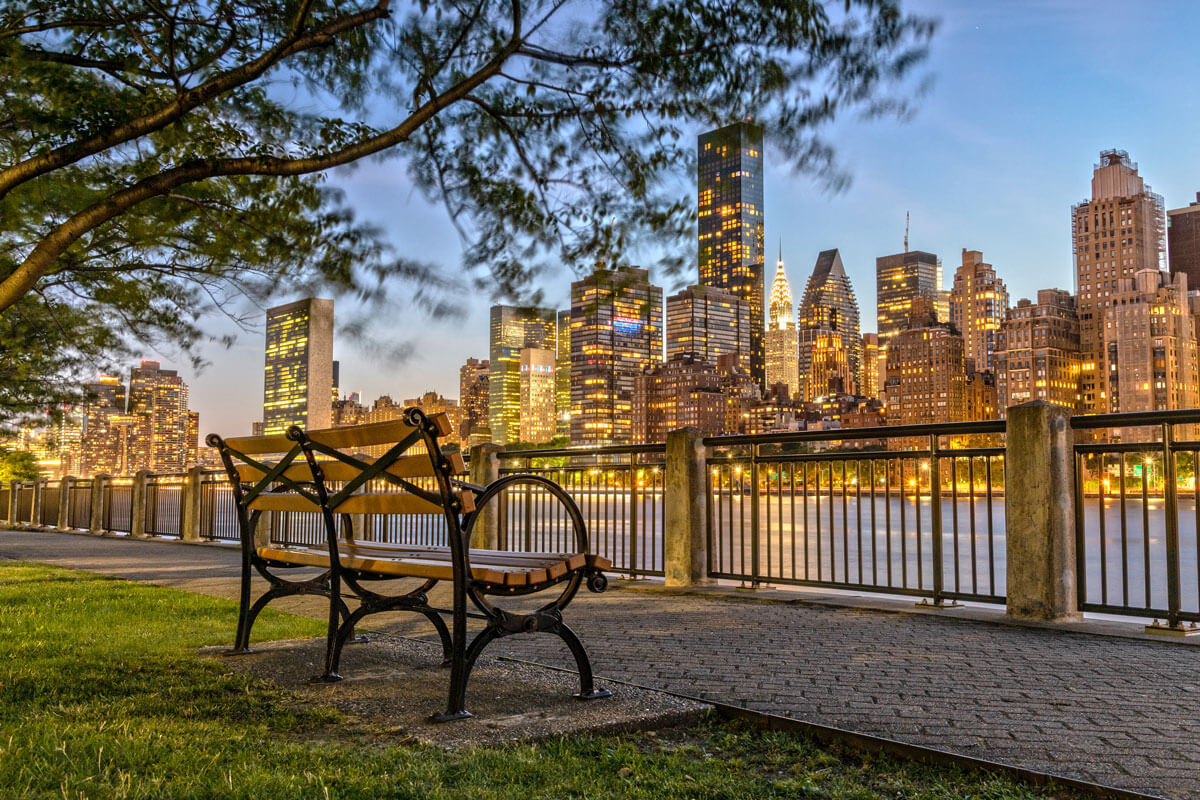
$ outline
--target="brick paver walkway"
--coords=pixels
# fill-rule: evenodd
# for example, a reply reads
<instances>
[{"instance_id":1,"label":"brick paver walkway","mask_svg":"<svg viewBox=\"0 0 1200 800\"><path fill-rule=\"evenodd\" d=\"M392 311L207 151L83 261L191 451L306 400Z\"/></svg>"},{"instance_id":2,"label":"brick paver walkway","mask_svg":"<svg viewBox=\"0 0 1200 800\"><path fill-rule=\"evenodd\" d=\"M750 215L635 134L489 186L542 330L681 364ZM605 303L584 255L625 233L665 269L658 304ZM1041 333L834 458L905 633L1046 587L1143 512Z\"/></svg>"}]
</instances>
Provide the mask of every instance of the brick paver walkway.
<instances>
[{"instance_id":1,"label":"brick paver walkway","mask_svg":"<svg viewBox=\"0 0 1200 800\"><path fill-rule=\"evenodd\" d=\"M1200 798L1200 649L1168 642L1153 642L913 614L615 590L599 596L581 592L567 616L588 647L599 675L762 711L1173 798ZM223 548L108 540L92 537L0 531L0 559L38 560L229 597L235 590L236 552ZM497 641L487 652L569 667L565 647L549 636ZM411 616L397 615L387 629L406 635L429 635L429 625Z\"/></svg>"}]
</instances>

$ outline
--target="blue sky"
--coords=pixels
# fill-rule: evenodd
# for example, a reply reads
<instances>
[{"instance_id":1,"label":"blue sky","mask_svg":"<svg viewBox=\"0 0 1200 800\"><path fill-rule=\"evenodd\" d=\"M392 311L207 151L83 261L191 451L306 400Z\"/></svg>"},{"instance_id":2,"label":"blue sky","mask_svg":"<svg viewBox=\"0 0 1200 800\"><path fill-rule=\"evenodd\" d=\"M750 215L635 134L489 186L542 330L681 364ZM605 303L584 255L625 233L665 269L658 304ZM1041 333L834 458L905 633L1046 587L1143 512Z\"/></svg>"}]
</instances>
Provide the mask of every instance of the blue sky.
<instances>
[{"instance_id":1,"label":"blue sky","mask_svg":"<svg viewBox=\"0 0 1200 800\"><path fill-rule=\"evenodd\" d=\"M915 116L906 122L844 118L825 131L854 180L848 190L832 195L808 178L771 164L770 145L766 147L765 212L769 287L779 240L794 294L800 294L820 250L838 247L858 297L864 330L873 329L875 313L874 258L902 250L906 210L911 214L910 247L940 255L947 287L964 248L981 250L1007 285L1013 302L1050 286L1073 291L1069 207L1089 195L1092 168L1102 148L1124 148L1170 209L1188 205L1200 190L1200 2L1181 0L1123 3L1076 0L985 3L978 0L922 0L907 7L942 20L924 70L934 79ZM412 356L388 359L342 338L335 344L343 392L360 390L367 401L386 393L398 400L432 390L457 398L459 365L469 356L487 358L489 297L468 297L463 318L437 322L403 310L372 325L371 336L391 346L414 345ZM412 190L400 163L388 161L333 175L361 216L384 227L402 252L457 268L458 240L443 213ZM172 361L171 353L145 355L181 369L191 387L191 406L200 412L202 433L243 434L262 413L262 333L244 333L231 351L214 346L202 352L213 364L199 375ZM547 297L565 308L571 274L566 268L546 282ZM212 319L212 333L225 332L224 322Z\"/></svg>"}]
</instances>

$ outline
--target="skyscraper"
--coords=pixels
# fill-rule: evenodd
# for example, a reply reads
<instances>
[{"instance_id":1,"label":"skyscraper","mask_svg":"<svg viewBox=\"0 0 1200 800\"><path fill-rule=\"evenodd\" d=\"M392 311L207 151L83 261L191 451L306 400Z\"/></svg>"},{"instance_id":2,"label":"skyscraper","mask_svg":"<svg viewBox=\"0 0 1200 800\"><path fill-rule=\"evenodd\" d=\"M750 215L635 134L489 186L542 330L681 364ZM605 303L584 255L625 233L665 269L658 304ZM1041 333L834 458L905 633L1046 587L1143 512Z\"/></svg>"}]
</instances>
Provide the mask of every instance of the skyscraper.
<instances>
[{"instance_id":1,"label":"skyscraper","mask_svg":"<svg viewBox=\"0 0 1200 800\"><path fill-rule=\"evenodd\" d=\"M489 415L492 441L501 444L520 441L521 383L521 351L527 348L554 350L556 345L556 312L552 309L496 305L491 308L490 330Z\"/></svg>"},{"instance_id":2,"label":"skyscraper","mask_svg":"<svg viewBox=\"0 0 1200 800\"><path fill-rule=\"evenodd\" d=\"M130 443L133 435L134 418L126 414L126 388L118 376L100 376L96 382L87 384L86 388L92 397L85 407L79 445L80 449L79 470L83 475L100 474L125 474L129 472L130 458Z\"/></svg>"},{"instance_id":3,"label":"skyscraper","mask_svg":"<svg viewBox=\"0 0 1200 800\"><path fill-rule=\"evenodd\" d=\"M819 252L813 272L809 278L799 310L798 328L799 334L798 370L805 401L824 395L829 388L820 381L809 381L808 376L812 363L811 352L814 346L831 334L841 339L841 344L848 370L843 391L853 393L861 379L862 349L859 312L853 289L837 249Z\"/></svg>"},{"instance_id":4,"label":"skyscraper","mask_svg":"<svg viewBox=\"0 0 1200 800\"><path fill-rule=\"evenodd\" d=\"M805 386L804 402L812 402L819 398L838 393L853 393L855 384L843 337L832 331L821 329L812 329L813 336L807 344L806 352L808 360L806 372L806 378L802 381Z\"/></svg>"},{"instance_id":5,"label":"skyscraper","mask_svg":"<svg viewBox=\"0 0 1200 800\"><path fill-rule=\"evenodd\" d=\"M793 306L793 301L780 250L780 254L770 296L768 325L765 337L766 360L765 371L767 388L780 384L786 385L786 394L790 396L800 390L800 380L798 366L798 341Z\"/></svg>"},{"instance_id":6,"label":"skyscraper","mask_svg":"<svg viewBox=\"0 0 1200 800\"><path fill-rule=\"evenodd\" d=\"M1196 196L1197 201L1184 207L1167 211L1167 235L1170 273L1187 273L1189 291L1200 289L1200 191Z\"/></svg>"},{"instance_id":7,"label":"skyscraper","mask_svg":"<svg viewBox=\"0 0 1200 800\"><path fill-rule=\"evenodd\" d=\"M555 368L555 395L556 419L555 436L569 439L570 433L571 401L571 365L570 336L571 314L570 309L557 311L557 334Z\"/></svg>"},{"instance_id":8,"label":"skyscraper","mask_svg":"<svg viewBox=\"0 0 1200 800\"><path fill-rule=\"evenodd\" d=\"M671 431L685 427L694 427L709 435L722 434L728 399L721 389L721 375L715 365L689 354L681 354L661 365L648 369L636 378L633 413L632 442L637 443L663 443Z\"/></svg>"},{"instance_id":9,"label":"skyscraper","mask_svg":"<svg viewBox=\"0 0 1200 800\"><path fill-rule=\"evenodd\" d=\"M596 443L628 443L632 436L632 409L636 379L646 367L657 367L662 361L662 288L650 284L648 271L634 267L622 267L615 270L599 269L571 286L571 440L573 444Z\"/></svg>"},{"instance_id":10,"label":"skyscraper","mask_svg":"<svg viewBox=\"0 0 1200 800\"><path fill-rule=\"evenodd\" d=\"M750 319L750 372L761 385L765 377L764 324L763 132L761 127L745 122L739 122L698 136L698 252L700 284L729 290L748 303Z\"/></svg>"},{"instance_id":11,"label":"skyscraper","mask_svg":"<svg viewBox=\"0 0 1200 800\"><path fill-rule=\"evenodd\" d=\"M292 424L307 429L329 428L332 422L333 362L333 321L334 303L332 299L307 298L302 300L268 309L266 315L263 430L267 435L284 433Z\"/></svg>"},{"instance_id":12,"label":"skyscraper","mask_svg":"<svg viewBox=\"0 0 1200 800\"><path fill-rule=\"evenodd\" d=\"M870 398L881 399L883 382L881 371L879 339L877 333L863 333L863 350L862 383L858 390L858 394Z\"/></svg>"},{"instance_id":13,"label":"skyscraper","mask_svg":"<svg viewBox=\"0 0 1200 800\"><path fill-rule=\"evenodd\" d=\"M1147 267L1131 277L1118 279L1109 305L1096 308L1102 340L1101 350L1109 379L1104 385L1110 409L1122 412L1154 411L1197 407L1199 399L1197 390L1197 347L1195 325L1187 292L1187 277L1182 274L1173 275Z\"/></svg>"},{"instance_id":14,"label":"skyscraper","mask_svg":"<svg viewBox=\"0 0 1200 800\"><path fill-rule=\"evenodd\" d=\"M1163 199L1147 187L1124 150L1101 151L1099 164L1094 165L1091 198L1072 206L1072 226L1082 358L1080 389L1083 410L1088 413L1120 412L1134 409L1121 406L1119 385L1123 376L1118 358L1118 343L1112 339L1112 329L1105 327L1106 318L1117 311L1117 295L1120 280L1132 280L1142 270L1159 270L1164 252L1165 217Z\"/></svg>"},{"instance_id":15,"label":"skyscraper","mask_svg":"<svg viewBox=\"0 0 1200 800\"><path fill-rule=\"evenodd\" d=\"M461 437L468 446L484 441L482 434L486 431L490 439L489 418L489 377L490 361L468 358L465 364L460 367L460 405L462 409Z\"/></svg>"},{"instance_id":16,"label":"skyscraper","mask_svg":"<svg viewBox=\"0 0 1200 800\"><path fill-rule=\"evenodd\" d=\"M901 253L880 257L876 259L877 282L877 327L880 349L885 352L891 338L907 328L914 298L921 296L936 300L940 286L937 276L939 272L937 255L921 251L906 251Z\"/></svg>"},{"instance_id":17,"label":"skyscraper","mask_svg":"<svg viewBox=\"0 0 1200 800\"><path fill-rule=\"evenodd\" d=\"M949 320L964 338L965 358L973 360L975 371L994 371L995 336L1006 316L1009 301L1006 287L991 265L983 262L981 252L963 248L962 253L962 266L956 271L950 295Z\"/></svg>"},{"instance_id":18,"label":"skyscraper","mask_svg":"<svg viewBox=\"0 0 1200 800\"><path fill-rule=\"evenodd\" d=\"M163 369L158 361L142 361L140 366L131 371L128 412L135 419L136 433L133 442L130 471L145 469L154 472L180 472L186 468L188 457L188 388L176 371Z\"/></svg>"},{"instance_id":19,"label":"skyscraper","mask_svg":"<svg viewBox=\"0 0 1200 800\"><path fill-rule=\"evenodd\" d=\"M556 434L556 390L555 369L556 353L553 349L525 348L520 353L520 387L521 405L519 431L520 441L538 444L549 442Z\"/></svg>"},{"instance_id":20,"label":"skyscraper","mask_svg":"<svg viewBox=\"0 0 1200 800\"><path fill-rule=\"evenodd\" d=\"M889 425L954 422L966 420L967 403L963 340L946 322L937 322L933 296L917 296L913 301L909 327L895 334L888 346L886 374L887 416Z\"/></svg>"},{"instance_id":21,"label":"skyscraper","mask_svg":"<svg viewBox=\"0 0 1200 800\"><path fill-rule=\"evenodd\" d=\"M734 356L738 367L749 371L751 355L751 328L749 304L731 292L706 286L691 286L669 297L666 302L666 359L670 360L683 355L691 355L713 365L722 354Z\"/></svg>"},{"instance_id":22,"label":"skyscraper","mask_svg":"<svg viewBox=\"0 0 1200 800\"><path fill-rule=\"evenodd\" d=\"M1008 407L1035 400L1042 400L1073 408L1077 407L1080 361L1079 321L1074 298L1066 291L1055 289L1038 290L1036 304L1022 298L1009 312L996 337L995 368L999 414L1004 416Z\"/></svg>"}]
</instances>

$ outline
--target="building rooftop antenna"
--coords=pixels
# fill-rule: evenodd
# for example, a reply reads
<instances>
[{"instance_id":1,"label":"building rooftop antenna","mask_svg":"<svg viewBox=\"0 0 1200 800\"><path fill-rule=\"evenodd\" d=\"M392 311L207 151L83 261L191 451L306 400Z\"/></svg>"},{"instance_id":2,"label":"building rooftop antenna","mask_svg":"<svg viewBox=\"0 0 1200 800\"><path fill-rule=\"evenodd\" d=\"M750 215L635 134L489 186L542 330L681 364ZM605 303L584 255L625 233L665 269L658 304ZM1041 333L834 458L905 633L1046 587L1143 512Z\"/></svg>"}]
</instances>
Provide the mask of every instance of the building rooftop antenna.
<instances>
[{"instance_id":1,"label":"building rooftop antenna","mask_svg":"<svg viewBox=\"0 0 1200 800\"><path fill-rule=\"evenodd\" d=\"M904 240L904 252L908 252L909 248L909 211L906 211L906 224Z\"/></svg>"}]
</instances>

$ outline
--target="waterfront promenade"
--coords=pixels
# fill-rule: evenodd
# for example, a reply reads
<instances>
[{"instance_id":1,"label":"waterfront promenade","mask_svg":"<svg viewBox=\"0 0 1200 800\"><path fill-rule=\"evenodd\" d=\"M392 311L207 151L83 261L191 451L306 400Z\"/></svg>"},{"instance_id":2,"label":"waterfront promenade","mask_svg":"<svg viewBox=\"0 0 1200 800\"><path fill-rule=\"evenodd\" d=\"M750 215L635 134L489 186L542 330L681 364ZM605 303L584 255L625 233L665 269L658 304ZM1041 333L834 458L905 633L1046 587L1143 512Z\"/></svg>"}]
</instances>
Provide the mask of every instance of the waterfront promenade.
<instances>
[{"instance_id":1,"label":"waterfront promenade","mask_svg":"<svg viewBox=\"0 0 1200 800\"><path fill-rule=\"evenodd\" d=\"M616 588L603 595L580 594L573 622L589 646L598 675L715 701L1170 798L1200 798L1200 715L1192 701L1200 691L1200 649L1190 643L1144 639L1129 622L1105 627L1132 635L1096 635L1094 623L1048 627L1004 625L998 613L986 611L911 613L907 600L882 610L807 601L766 602L761 594L726 597L667 593L640 586ZM0 531L0 559L30 560L83 569L230 598L236 593L237 550L226 546L135 541L82 535ZM564 667L568 661L557 640L498 641L489 652ZM401 614L371 621L396 634L423 637L433 633L425 621ZM292 610L324 614L320 601L293 601ZM889 605L876 596L868 604Z\"/></svg>"}]
</instances>

